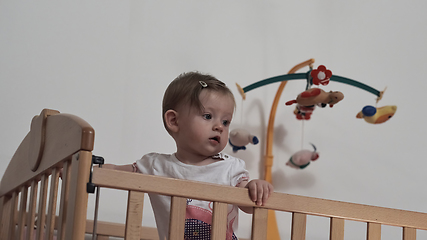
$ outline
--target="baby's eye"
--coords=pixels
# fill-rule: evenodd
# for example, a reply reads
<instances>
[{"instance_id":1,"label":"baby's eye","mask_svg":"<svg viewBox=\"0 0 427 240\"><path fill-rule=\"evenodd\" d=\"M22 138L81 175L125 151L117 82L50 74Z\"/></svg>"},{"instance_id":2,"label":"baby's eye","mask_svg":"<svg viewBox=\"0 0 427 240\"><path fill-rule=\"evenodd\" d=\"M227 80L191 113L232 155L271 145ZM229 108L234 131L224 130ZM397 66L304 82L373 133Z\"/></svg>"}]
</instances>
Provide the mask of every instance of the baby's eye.
<instances>
[{"instance_id":1,"label":"baby's eye","mask_svg":"<svg viewBox=\"0 0 427 240\"><path fill-rule=\"evenodd\" d=\"M210 114L203 114L203 118L207 120L208 120L212 119L212 115Z\"/></svg>"},{"instance_id":2,"label":"baby's eye","mask_svg":"<svg viewBox=\"0 0 427 240\"><path fill-rule=\"evenodd\" d=\"M230 123L230 121L226 120L224 120L223 123L224 126L228 126Z\"/></svg>"}]
</instances>

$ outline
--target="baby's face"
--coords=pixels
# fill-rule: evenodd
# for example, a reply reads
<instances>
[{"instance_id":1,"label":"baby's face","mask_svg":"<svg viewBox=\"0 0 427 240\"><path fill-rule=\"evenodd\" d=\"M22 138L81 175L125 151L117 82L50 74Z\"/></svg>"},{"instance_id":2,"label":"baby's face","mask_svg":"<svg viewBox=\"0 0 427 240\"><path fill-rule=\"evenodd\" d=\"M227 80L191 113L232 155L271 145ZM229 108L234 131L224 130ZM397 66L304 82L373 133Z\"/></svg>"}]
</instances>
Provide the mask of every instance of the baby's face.
<instances>
[{"instance_id":1,"label":"baby's face","mask_svg":"<svg viewBox=\"0 0 427 240\"><path fill-rule=\"evenodd\" d=\"M210 91L202 91L199 97L201 103L204 109L203 111L193 108L189 111L179 111L179 118L178 122L180 135L176 140L178 141L178 151L183 151L194 156L209 157L215 155L224 149L228 142L229 126L233 116L234 108L234 102L232 97L221 93Z\"/></svg>"}]
</instances>

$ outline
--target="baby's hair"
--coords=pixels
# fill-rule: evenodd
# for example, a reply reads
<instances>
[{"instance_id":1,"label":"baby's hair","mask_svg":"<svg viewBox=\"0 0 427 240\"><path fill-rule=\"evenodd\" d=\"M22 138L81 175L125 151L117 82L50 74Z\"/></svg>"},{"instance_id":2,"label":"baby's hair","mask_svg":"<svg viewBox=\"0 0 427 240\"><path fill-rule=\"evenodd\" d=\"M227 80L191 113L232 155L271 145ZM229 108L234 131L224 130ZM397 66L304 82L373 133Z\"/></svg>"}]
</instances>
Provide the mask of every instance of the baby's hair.
<instances>
[{"instance_id":1,"label":"baby's hair","mask_svg":"<svg viewBox=\"0 0 427 240\"><path fill-rule=\"evenodd\" d=\"M172 81L167 88L164 94L162 108L162 117L165 124L164 114L169 110L176 110L179 105L184 104L189 104L190 107L194 107L202 111L203 107L200 101L199 96L202 90L207 91L211 91L218 92L230 96L235 105L235 100L233 95L229 88L221 81L213 76L208 74L204 74L197 72L188 72L181 74Z\"/></svg>"}]
</instances>

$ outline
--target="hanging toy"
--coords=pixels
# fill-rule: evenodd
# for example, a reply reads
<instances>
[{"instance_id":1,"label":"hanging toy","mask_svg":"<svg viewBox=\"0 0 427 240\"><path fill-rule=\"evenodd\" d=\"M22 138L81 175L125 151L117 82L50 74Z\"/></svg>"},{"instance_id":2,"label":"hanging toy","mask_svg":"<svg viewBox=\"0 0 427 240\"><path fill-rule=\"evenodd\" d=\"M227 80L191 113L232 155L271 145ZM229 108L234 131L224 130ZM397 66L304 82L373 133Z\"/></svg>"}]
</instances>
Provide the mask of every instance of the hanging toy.
<instances>
[{"instance_id":1,"label":"hanging toy","mask_svg":"<svg viewBox=\"0 0 427 240\"><path fill-rule=\"evenodd\" d=\"M318 84L324 85L328 85L329 83L329 81L332 76L332 71L327 69L326 68L324 65L320 65L317 69L312 70L310 73L310 75L313 79L313 84L316 85L320 85Z\"/></svg>"},{"instance_id":2,"label":"hanging toy","mask_svg":"<svg viewBox=\"0 0 427 240\"><path fill-rule=\"evenodd\" d=\"M324 107L329 104L330 107L333 107L333 105L341 101L344 97L343 93L336 91L325 92L325 91L319 88L311 88L299 94L295 100L291 100L285 103L287 105L291 105L295 103L296 103L302 106L307 106L318 105L322 107Z\"/></svg>"},{"instance_id":3,"label":"hanging toy","mask_svg":"<svg viewBox=\"0 0 427 240\"><path fill-rule=\"evenodd\" d=\"M316 148L315 145L311 144L313 146L314 150L315 151L307 150L301 150L292 155L288 162L287 161L286 165L296 169L303 169L307 167L309 165L311 161L315 161L319 158L319 154L316 152Z\"/></svg>"},{"instance_id":4,"label":"hanging toy","mask_svg":"<svg viewBox=\"0 0 427 240\"><path fill-rule=\"evenodd\" d=\"M344 96L341 92L335 91L325 92L324 90L317 88L311 88L299 94L295 100L291 100L285 103L285 105L291 105L297 103L294 113L297 119L302 120L309 120L311 117L311 115L314 110L316 106L325 107L328 103L331 108L335 104L342 100Z\"/></svg>"},{"instance_id":5,"label":"hanging toy","mask_svg":"<svg viewBox=\"0 0 427 240\"><path fill-rule=\"evenodd\" d=\"M229 137L229 142L233 149L233 152L237 152L239 150L246 150L246 145L250 143L255 145L259 143L259 141L257 137L253 135L252 135L247 131L243 129L235 129L230 132Z\"/></svg>"},{"instance_id":6,"label":"hanging toy","mask_svg":"<svg viewBox=\"0 0 427 240\"><path fill-rule=\"evenodd\" d=\"M362 111L359 112L356 116L356 118L362 118L367 122L373 124L379 124L388 121L395 113L398 107L394 105L390 105L378 108L373 107L373 106L368 105L364 107L363 107Z\"/></svg>"},{"instance_id":7,"label":"hanging toy","mask_svg":"<svg viewBox=\"0 0 427 240\"><path fill-rule=\"evenodd\" d=\"M313 110L314 112L315 106L316 105L308 106L302 106L298 104L297 105L293 113L295 114L297 119L300 120L309 120L311 117Z\"/></svg>"}]
</instances>

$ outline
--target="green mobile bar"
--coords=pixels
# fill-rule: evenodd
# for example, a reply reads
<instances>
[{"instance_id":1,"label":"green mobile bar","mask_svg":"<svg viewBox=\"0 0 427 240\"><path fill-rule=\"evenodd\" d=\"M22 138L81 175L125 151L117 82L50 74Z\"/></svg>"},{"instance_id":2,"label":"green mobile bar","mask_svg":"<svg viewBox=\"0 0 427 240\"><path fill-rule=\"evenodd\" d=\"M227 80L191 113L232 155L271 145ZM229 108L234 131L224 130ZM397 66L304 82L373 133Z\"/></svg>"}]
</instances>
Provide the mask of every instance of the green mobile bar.
<instances>
[{"instance_id":1,"label":"green mobile bar","mask_svg":"<svg viewBox=\"0 0 427 240\"><path fill-rule=\"evenodd\" d=\"M301 73L287 74L273 77L265 79L249 85L243 88L243 92L245 93L262 86L270 84L277 82L287 81L290 80L307 79L310 73L310 71L306 73ZM367 85L351 79L339 76L333 75L330 79L330 81L340 82L343 83L357 87L367 91L379 97L380 97L381 92Z\"/></svg>"},{"instance_id":2,"label":"green mobile bar","mask_svg":"<svg viewBox=\"0 0 427 240\"><path fill-rule=\"evenodd\" d=\"M334 75L330 78L330 82L331 81L339 82L351 85L365 90L379 97L380 97L380 91L377 90L367 85L351 79L339 76Z\"/></svg>"},{"instance_id":3,"label":"green mobile bar","mask_svg":"<svg viewBox=\"0 0 427 240\"><path fill-rule=\"evenodd\" d=\"M243 88L243 90L245 93L257 88L268 84L290 80L305 79L307 79L307 74L309 73L297 73L293 74L287 74L274 77L273 77L259 81L248 86Z\"/></svg>"}]
</instances>

